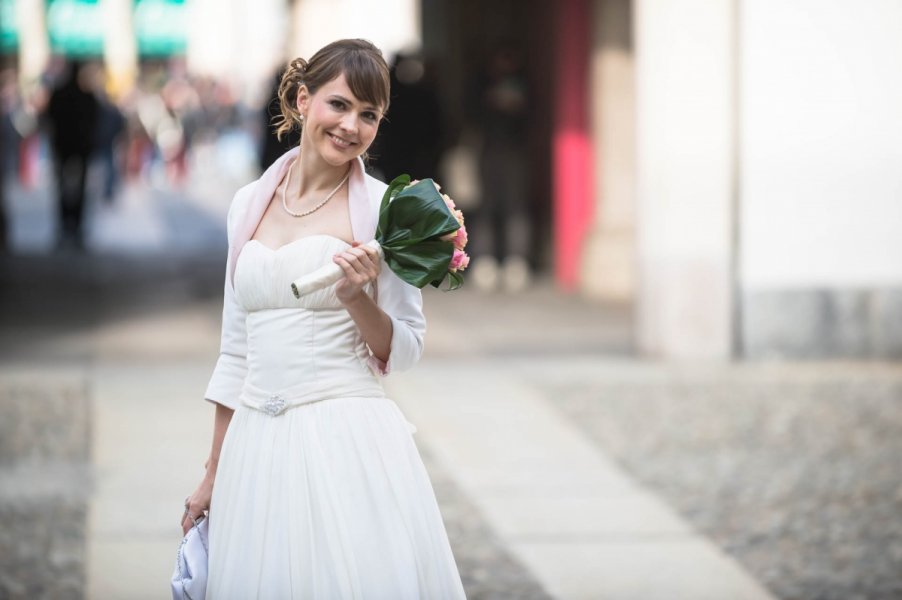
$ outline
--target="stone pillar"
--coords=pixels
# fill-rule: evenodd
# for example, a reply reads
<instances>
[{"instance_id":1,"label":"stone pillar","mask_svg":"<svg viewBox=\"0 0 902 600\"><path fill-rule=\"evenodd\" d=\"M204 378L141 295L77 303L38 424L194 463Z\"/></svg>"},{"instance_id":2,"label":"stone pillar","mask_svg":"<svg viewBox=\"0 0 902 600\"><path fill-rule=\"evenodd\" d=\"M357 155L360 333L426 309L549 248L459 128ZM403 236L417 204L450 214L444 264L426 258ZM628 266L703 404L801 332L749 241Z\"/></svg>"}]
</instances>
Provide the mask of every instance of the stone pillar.
<instances>
[{"instance_id":1,"label":"stone pillar","mask_svg":"<svg viewBox=\"0 0 902 600\"><path fill-rule=\"evenodd\" d=\"M236 16L237 10L237 0L193 0L188 6L191 23L201 24L187 27L187 42L186 57L188 69L192 73L219 78L234 78L236 71L233 59L234 54L243 48L237 31L240 25Z\"/></svg>"},{"instance_id":2,"label":"stone pillar","mask_svg":"<svg viewBox=\"0 0 902 600\"><path fill-rule=\"evenodd\" d=\"M308 59L321 47L335 40L343 38L363 38L369 40L381 49L387 60L400 50L419 50L422 43L422 34L420 20L420 0L383 0L379 2L368 0L298 0L294 6L293 29L290 50L293 56L301 56Z\"/></svg>"},{"instance_id":3,"label":"stone pillar","mask_svg":"<svg viewBox=\"0 0 902 600\"><path fill-rule=\"evenodd\" d=\"M104 60L109 79L108 91L117 96L133 87L137 76L138 66L137 44L133 24L133 14L134 4L133 0L102 0L102 11L104 18Z\"/></svg>"},{"instance_id":4,"label":"stone pillar","mask_svg":"<svg viewBox=\"0 0 902 600\"><path fill-rule=\"evenodd\" d=\"M635 118L634 67L630 0L594 0L592 20L593 26L590 72L590 107L591 129L594 146L594 217L584 245L580 279L581 290L590 297L615 301L632 301L635 293Z\"/></svg>"},{"instance_id":5,"label":"stone pillar","mask_svg":"<svg viewBox=\"0 0 902 600\"><path fill-rule=\"evenodd\" d=\"M677 359L726 359L732 355L733 252L733 210L735 191L735 0L636 0L634 26L636 54L637 130L637 224L639 291L636 314L637 346L646 355Z\"/></svg>"},{"instance_id":6,"label":"stone pillar","mask_svg":"<svg viewBox=\"0 0 902 600\"><path fill-rule=\"evenodd\" d=\"M46 66L50 55L49 43L45 21L45 2L41 0L20 0L15 3L17 20L20 28L19 33L19 73L20 81L27 82L33 82L39 78Z\"/></svg>"},{"instance_id":7,"label":"stone pillar","mask_svg":"<svg viewBox=\"0 0 902 600\"><path fill-rule=\"evenodd\" d=\"M188 27L187 61L191 72L216 77L231 82L243 95L242 100L252 105L264 102L269 91L275 71L284 67L287 62L286 49L292 10L281 0L193 0L190 4L191 23L204 23L204 26Z\"/></svg>"},{"instance_id":8,"label":"stone pillar","mask_svg":"<svg viewBox=\"0 0 902 600\"><path fill-rule=\"evenodd\" d=\"M902 2L835 3L827 10L815 0L794 1L758 0L742 3L741 157L742 165L741 198L742 352L751 359L902 359L902 169L902 118L902 77Z\"/></svg>"}]
</instances>

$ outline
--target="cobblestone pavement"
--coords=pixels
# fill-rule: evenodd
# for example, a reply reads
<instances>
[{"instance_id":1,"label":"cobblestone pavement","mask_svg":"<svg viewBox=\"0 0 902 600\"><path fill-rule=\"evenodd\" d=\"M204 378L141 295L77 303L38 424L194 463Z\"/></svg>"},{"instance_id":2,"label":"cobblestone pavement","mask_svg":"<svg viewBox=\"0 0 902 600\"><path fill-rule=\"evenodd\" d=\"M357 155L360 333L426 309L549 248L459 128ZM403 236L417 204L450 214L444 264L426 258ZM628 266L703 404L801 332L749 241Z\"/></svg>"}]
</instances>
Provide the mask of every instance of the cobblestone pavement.
<instances>
[{"instance_id":1,"label":"cobblestone pavement","mask_svg":"<svg viewBox=\"0 0 902 600\"><path fill-rule=\"evenodd\" d=\"M584 379L559 380L535 379L557 406L642 482L665 498L697 528L738 559L752 574L784 600L888 600L902 597L902 365L759 365L695 371L670 368L629 366L613 368Z\"/></svg>"},{"instance_id":2,"label":"cobblestone pavement","mask_svg":"<svg viewBox=\"0 0 902 600\"><path fill-rule=\"evenodd\" d=\"M42 372L34 374L11 373L0 368L0 525L0 598L14 600L33 598L82 598L85 581L85 545L86 511L90 490L89 443L89 410L84 381L77 377Z\"/></svg>"}]
</instances>

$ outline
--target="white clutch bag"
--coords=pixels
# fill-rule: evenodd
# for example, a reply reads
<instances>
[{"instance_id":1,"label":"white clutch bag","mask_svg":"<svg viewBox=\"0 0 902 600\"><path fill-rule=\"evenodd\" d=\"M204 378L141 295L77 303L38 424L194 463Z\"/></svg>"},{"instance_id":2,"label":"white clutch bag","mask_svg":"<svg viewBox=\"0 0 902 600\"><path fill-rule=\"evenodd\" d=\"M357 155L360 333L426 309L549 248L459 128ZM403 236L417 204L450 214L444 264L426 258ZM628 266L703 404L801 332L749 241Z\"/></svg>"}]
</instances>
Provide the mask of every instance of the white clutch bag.
<instances>
[{"instance_id":1,"label":"white clutch bag","mask_svg":"<svg viewBox=\"0 0 902 600\"><path fill-rule=\"evenodd\" d=\"M175 569L171 581L173 600L203 600L205 596L208 572L208 518L202 517L187 533L179 546Z\"/></svg>"}]
</instances>

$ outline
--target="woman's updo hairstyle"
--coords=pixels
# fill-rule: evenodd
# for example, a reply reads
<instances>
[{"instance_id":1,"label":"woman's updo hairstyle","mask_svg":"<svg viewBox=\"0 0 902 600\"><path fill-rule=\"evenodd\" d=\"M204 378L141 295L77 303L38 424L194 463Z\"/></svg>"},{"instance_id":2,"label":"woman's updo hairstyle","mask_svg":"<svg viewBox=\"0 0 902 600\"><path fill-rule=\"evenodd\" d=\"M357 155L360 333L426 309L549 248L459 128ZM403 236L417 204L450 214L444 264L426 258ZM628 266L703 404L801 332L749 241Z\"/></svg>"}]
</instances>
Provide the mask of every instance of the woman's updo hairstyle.
<instances>
[{"instance_id":1,"label":"woman's updo hairstyle","mask_svg":"<svg viewBox=\"0 0 902 600\"><path fill-rule=\"evenodd\" d=\"M281 114L275 116L274 121L277 136L280 140L294 129L300 129L302 124L297 105L298 92L301 85L306 85L310 96L314 95L321 86L333 80L343 73L352 93L359 99L380 108L383 114L387 111L389 104L390 78L389 69L379 49L369 41L358 39L344 39L329 44L318 51L308 62L301 58L292 60L282 75L278 92Z\"/></svg>"}]
</instances>

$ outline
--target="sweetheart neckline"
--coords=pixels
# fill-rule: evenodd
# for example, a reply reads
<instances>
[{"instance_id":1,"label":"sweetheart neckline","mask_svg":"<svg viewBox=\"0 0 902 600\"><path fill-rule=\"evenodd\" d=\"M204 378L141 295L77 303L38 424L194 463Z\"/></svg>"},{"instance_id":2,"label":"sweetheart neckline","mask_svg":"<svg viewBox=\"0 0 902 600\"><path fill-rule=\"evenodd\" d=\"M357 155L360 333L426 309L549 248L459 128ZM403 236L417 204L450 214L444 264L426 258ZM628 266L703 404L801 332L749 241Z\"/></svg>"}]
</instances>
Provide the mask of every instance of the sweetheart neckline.
<instances>
[{"instance_id":1,"label":"sweetheart neckline","mask_svg":"<svg viewBox=\"0 0 902 600\"><path fill-rule=\"evenodd\" d=\"M251 239L246 243L254 242L264 249L274 254L293 245L303 241L315 238L328 238L340 242L346 246L351 247L351 244L342 239L332 235L326 234L314 234L303 236L282 245L277 248L272 248L256 239Z\"/></svg>"}]
</instances>

